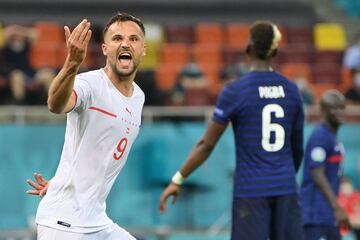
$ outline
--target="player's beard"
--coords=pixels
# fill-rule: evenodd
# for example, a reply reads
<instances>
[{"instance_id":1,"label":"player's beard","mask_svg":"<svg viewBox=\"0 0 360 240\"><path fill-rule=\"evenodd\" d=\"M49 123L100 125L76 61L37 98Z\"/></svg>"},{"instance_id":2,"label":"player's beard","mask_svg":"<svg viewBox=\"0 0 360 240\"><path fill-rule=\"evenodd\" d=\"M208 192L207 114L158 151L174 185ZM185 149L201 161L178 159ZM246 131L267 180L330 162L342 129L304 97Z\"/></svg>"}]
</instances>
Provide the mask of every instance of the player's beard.
<instances>
[{"instance_id":1,"label":"player's beard","mask_svg":"<svg viewBox=\"0 0 360 240\"><path fill-rule=\"evenodd\" d=\"M129 72L128 70L124 71L117 67L117 62L114 64L110 64L110 66L115 75L116 75L120 78L118 79L122 79L126 80L136 72L138 68L139 63L136 63L134 60L133 63L131 70Z\"/></svg>"}]
</instances>

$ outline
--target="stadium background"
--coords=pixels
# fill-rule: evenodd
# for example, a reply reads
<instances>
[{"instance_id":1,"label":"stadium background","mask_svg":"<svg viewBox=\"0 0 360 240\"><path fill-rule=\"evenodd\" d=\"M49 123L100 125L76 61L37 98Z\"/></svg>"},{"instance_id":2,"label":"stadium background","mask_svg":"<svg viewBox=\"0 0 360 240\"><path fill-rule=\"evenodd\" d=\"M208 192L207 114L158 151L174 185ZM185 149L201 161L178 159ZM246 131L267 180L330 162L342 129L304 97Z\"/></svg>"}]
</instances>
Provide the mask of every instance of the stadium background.
<instances>
[{"instance_id":1,"label":"stadium background","mask_svg":"<svg viewBox=\"0 0 360 240\"><path fill-rule=\"evenodd\" d=\"M100 29L107 20L118 11L125 11L140 17L147 26L148 54L141 67L137 80L147 96L142 129L129 157L127 164L117 180L108 200L108 214L120 225L129 230L141 239L194 240L207 239L218 240L229 239L232 185L232 177L234 166L234 150L232 133L228 130L208 162L188 179L184 186L183 193L177 205L171 207L165 215L160 216L158 212L158 201L162 190L204 130L206 122L211 115L211 107L163 107L162 96L173 87L179 66L166 60L164 50L170 44L192 46L198 39L194 33L198 26L210 23L220 27L224 42L217 46L222 53L217 62L207 63L203 66L212 66L205 71L213 85L214 94L219 90L216 74L210 69L219 70L220 66L231 60L234 53L242 52L241 46L227 47L226 42L226 29L233 23L247 24L259 19L269 19L280 25L285 39L274 67L280 71L289 62L305 65L310 71L310 84L318 98L325 89L334 88L344 91L349 85L348 75L341 65L342 54L360 28L360 4L355 0L321 0L317 1L303 0L221 0L172 0L124 0L120 2L112 0L97 1L73 0L54 1L44 0L0 0L0 20L3 26L14 23L18 24L39 26L45 22L62 32L62 25L67 24L73 26L84 17L91 21L94 29ZM30 107L10 106L0 106L0 239L34 239L34 217L39 199L25 194L28 187L25 181L36 171L49 178L54 174L61 151L64 135L65 120L63 116L58 116L48 113L45 106ZM345 174L353 180L355 187L360 188L359 171L360 149L360 110L357 105L347 109L348 121L338 134L346 149ZM33 60L34 67L49 64L56 68L62 65L59 53L63 47L63 39L54 30L53 39L36 42L34 48L42 49ZM102 66L103 60L99 51L100 37L94 34L87 62L89 68ZM306 108L307 121L305 131L306 140L313 125L320 120L317 105ZM341 35L320 36L316 34L319 23L335 23L335 33ZM197 121L185 121L184 116L189 119L195 117ZM207 34L206 42L213 37Z\"/></svg>"}]
</instances>

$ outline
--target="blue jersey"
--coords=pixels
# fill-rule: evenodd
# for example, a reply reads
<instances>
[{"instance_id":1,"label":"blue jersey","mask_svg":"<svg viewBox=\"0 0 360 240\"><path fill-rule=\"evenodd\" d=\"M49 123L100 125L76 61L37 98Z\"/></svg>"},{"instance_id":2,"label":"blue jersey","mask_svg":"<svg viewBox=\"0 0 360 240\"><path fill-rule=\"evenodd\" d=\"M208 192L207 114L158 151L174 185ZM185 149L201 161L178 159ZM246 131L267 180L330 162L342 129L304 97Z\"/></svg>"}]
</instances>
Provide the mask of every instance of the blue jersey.
<instances>
[{"instance_id":1,"label":"blue jersey","mask_svg":"<svg viewBox=\"0 0 360 240\"><path fill-rule=\"evenodd\" d=\"M301 98L298 89L295 84L276 72L250 72L238 80L233 82L224 88L218 99L212 120L222 124L232 123L235 138L236 150L236 164L234 197L253 197L286 195L296 193L297 189L295 175L302 158L303 150L303 127L304 117Z\"/></svg>"},{"instance_id":2,"label":"blue jersey","mask_svg":"<svg viewBox=\"0 0 360 240\"><path fill-rule=\"evenodd\" d=\"M320 167L324 168L326 177L333 191L336 195L338 194L340 178L342 173L341 163L343 159L343 147L338 141L334 132L332 132L326 125L322 124L314 129L310 137L306 146L305 153L304 163L303 182L301 187L301 191L303 223L305 224L312 224L336 226L336 222L334 218L332 209L330 205L313 181L311 171L313 168Z\"/></svg>"}]
</instances>

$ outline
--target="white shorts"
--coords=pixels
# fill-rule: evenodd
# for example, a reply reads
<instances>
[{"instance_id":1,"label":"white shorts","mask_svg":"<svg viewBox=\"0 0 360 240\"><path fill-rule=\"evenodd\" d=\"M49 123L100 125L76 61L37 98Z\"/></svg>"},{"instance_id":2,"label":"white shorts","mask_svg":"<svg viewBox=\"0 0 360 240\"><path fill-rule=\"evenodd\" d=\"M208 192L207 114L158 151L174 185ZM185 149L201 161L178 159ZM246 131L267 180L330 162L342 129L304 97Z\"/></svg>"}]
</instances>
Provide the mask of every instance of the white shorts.
<instances>
[{"instance_id":1,"label":"white shorts","mask_svg":"<svg viewBox=\"0 0 360 240\"><path fill-rule=\"evenodd\" d=\"M125 230L117 225L118 224L113 223L106 228L100 231L92 233L77 233L73 232L63 231L45 226L39 225L37 227L37 240L137 240L132 236Z\"/></svg>"}]
</instances>

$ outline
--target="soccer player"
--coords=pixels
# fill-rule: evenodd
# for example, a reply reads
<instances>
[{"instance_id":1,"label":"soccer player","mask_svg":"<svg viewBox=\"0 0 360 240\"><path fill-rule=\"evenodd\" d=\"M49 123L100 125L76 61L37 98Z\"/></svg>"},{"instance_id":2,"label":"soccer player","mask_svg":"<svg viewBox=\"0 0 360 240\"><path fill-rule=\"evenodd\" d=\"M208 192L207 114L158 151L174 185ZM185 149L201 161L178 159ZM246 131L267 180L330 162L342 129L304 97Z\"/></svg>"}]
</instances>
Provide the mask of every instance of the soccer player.
<instances>
[{"instance_id":1,"label":"soccer player","mask_svg":"<svg viewBox=\"0 0 360 240\"><path fill-rule=\"evenodd\" d=\"M314 129L307 143L305 151L304 163L303 182L301 188L302 211L306 240L318 240L322 239L329 240L340 240L339 226L349 227L349 221L345 212L338 203L337 198L342 171L341 164L343 160L343 146L337 139L337 133L339 128L343 121L345 105L345 99L343 95L336 90L329 90L321 97L320 104L323 122Z\"/></svg>"},{"instance_id":2,"label":"soccer player","mask_svg":"<svg viewBox=\"0 0 360 240\"><path fill-rule=\"evenodd\" d=\"M79 239L104 240L135 240L130 234L116 224L107 216L105 200L116 178L126 162L131 147L139 131L141 123L141 115L144 102L144 93L134 81L137 70L141 60L145 53L145 31L143 23L138 19L126 13L119 13L110 19L103 31L104 37L102 47L103 53L106 57L106 64L104 68L76 75L80 66L86 55L87 47L91 36L90 23L86 18L71 32L67 26L64 27L68 52L66 60L61 70L53 80L49 89L48 106L51 112L58 113L67 113L67 122L65 140L60 162L55 175L51 180L50 184L38 174L34 175L38 183L28 181L35 189L28 192L33 194L45 195L39 205L36 218L38 235L38 240L75 240Z\"/></svg>"},{"instance_id":3,"label":"soccer player","mask_svg":"<svg viewBox=\"0 0 360 240\"><path fill-rule=\"evenodd\" d=\"M208 158L230 121L231 122L235 137L236 151L236 164L233 201L231 240L264 240L269 238L273 240L294 240L303 239L303 231L301 223L301 210L298 202L297 187L295 176L301 162L302 156L303 125L304 119L302 102L296 85L271 68L271 60L276 55L281 35L277 27L270 22L255 22L250 29L250 39L246 50L250 63L250 72L226 86L218 98L213 116L204 135L195 146L181 169L173 176L172 181L163 192L160 201L160 212L164 212L166 208L166 199L172 195L174 204L179 193L182 182L198 167Z\"/></svg>"}]
</instances>

